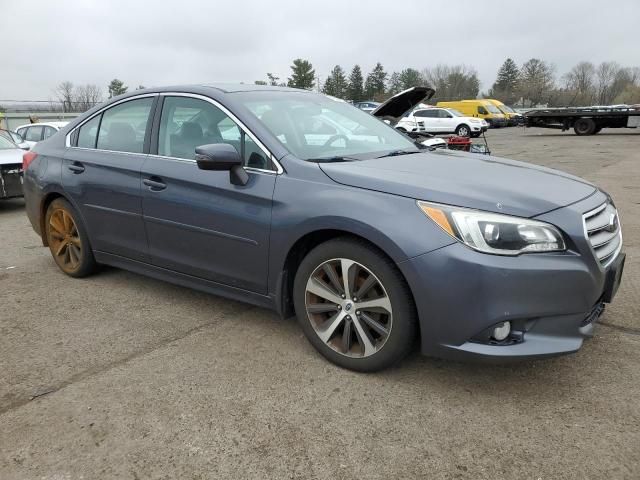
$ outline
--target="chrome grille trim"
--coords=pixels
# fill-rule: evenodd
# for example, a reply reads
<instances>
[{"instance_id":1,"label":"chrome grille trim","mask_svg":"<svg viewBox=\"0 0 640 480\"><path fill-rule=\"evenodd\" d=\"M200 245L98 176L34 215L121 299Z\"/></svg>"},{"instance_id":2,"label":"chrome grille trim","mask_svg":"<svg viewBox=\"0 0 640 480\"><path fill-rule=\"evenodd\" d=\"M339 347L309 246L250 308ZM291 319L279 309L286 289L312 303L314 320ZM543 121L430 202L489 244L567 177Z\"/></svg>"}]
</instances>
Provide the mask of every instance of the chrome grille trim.
<instances>
[{"instance_id":1,"label":"chrome grille trim","mask_svg":"<svg viewBox=\"0 0 640 480\"><path fill-rule=\"evenodd\" d=\"M602 268L606 268L616 259L622 248L622 234L620 222L617 210L612 203L607 202L584 214L583 218L584 232L594 255L598 260ZM615 229L610 229L613 224Z\"/></svg>"}]
</instances>

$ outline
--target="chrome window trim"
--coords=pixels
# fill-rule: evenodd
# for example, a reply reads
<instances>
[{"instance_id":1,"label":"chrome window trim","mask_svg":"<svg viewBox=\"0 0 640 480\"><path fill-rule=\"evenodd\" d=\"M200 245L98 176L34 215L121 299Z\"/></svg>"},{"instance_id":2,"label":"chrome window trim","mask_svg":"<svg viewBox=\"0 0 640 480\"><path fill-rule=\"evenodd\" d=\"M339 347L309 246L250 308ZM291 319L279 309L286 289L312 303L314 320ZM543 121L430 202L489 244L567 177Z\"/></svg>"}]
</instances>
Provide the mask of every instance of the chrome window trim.
<instances>
[{"instance_id":1,"label":"chrome window trim","mask_svg":"<svg viewBox=\"0 0 640 480\"><path fill-rule=\"evenodd\" d=\"M250 167L244 167L246 170L280 174L284 173L284 169L275 157L253 133L248 128L242 121L223 105L217 101L209 97L199 94L179 92L161 92L160 95L164 97L171 96L176 97L174 96L193 98L205 101L217 107L236 123L242 130L247 135L251 138L273 164L276 167L275 170L269 169L261 169ZM161 155L150 154L150 156L159 156Z\"/></svg>"},{"instance_id":2,"label":"chrome window trim","mask_svg":"<svg viewBox=\"0 0 640 480\"><path fill-rule=\"evenodd\" d=\"M65 146L68 148L75 148L87 150L95 150L109 152L114 152L116 151L109 150L93 149L81 147L73 146L71 144L71 137L75 131L80 128L86 123L91 120L95 117L101 114L106 110L117 105L130 101L139 99L144 98L160 96L158 93L147 93L145 94L135 95L104 106L89 117L85 119L79 124L74 127L66 134L65 141ZM128 152L118 152L121 153L130 153Z\"/></svg>"},{"instance_id":3,"label":"chrome window trim","mask_svg":"<svg viewBox=\"0 0 640 480\"><path fill-rule=\"evenodd\" d=\"M253 133L228 109L217 101L209 97L199 94L180 92L161 92L157 93L149 93L132 96L110 104L105 106L84 120L67 133L65 140L65 147L82 150L139 155L144 155L161 158L186 162L191 162L195 163L195 160L186 159L155 154L151 154L124 152L92 148L79 147L71 145L71 137L75 131L94 118L110 108L126 102L143 98L161 96L166 97L166 96L194 98L208 102L221 110L237 124L245 134L249 136L270 160L276 168L274 169L262 169L251 167L242 167L247 171L259 173L277 174L278 175L284 173L284 169L275 157Z\"/></svg>"},{"instance_id":4,"label":"chrome window trim","mask_svg":"<svg viewBox=\"0 0 640 480\"><path fill-rule=\"evenodd\" d=\"M586 219L589 218L607 208L607 206L612 203L608 200L601 205L587 212L582 214L583 231L588 244L597 263L602 271L606 270L617 258L623 247L622 225L621 224L619 214L616 207L615 211L618 222L619 228L618 236L619 240L619 245L606 263L602 264L599 259L589 237L588 231L586 223Z\"/></svg>"}]
</instances>

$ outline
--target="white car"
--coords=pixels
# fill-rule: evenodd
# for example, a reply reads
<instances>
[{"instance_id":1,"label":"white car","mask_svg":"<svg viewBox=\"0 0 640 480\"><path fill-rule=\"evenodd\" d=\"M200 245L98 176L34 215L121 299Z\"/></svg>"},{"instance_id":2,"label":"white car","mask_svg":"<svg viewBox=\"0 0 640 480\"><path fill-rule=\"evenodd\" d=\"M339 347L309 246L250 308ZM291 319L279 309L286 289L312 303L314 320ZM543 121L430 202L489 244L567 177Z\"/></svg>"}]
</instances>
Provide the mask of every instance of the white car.
<instances>
[{"instance_id":1,"label":"white car","mask_svg":"<svg viewBox=\"0 0 640 480\"><path fill-rule=\"evenodd\" d=\"M418 109L414 110L402 118L395 127L401 130L407 132L439 134L442 133L454 133L459 136L470 137L477 137L487 130L489 126L485 120L477 118L464 116L459 112L453 109L433 107L435 108Z\"/></svg>"},{"instance_id":2,"label":"white car","mask_svg":"<svg viewBox=\"0 0 640 480\"><path fill-rule=\"evenodd\" d=\"M17 127L16 132L24 138L25 143L32 147L39 141L47 139L65 126L69 122L42 122L40 123L27 124Z\"/></svg>"},{"instance_id":3,"label":"white car","mask_svg":"<svg viewBox=\"0 0 640 480\"><path fill-rule=\"evenodd\" d=\"M0 200L23 196L22 183L22 164L24 151L14 143L3 136L0 136Z\"/></svg>"}]
</instances>

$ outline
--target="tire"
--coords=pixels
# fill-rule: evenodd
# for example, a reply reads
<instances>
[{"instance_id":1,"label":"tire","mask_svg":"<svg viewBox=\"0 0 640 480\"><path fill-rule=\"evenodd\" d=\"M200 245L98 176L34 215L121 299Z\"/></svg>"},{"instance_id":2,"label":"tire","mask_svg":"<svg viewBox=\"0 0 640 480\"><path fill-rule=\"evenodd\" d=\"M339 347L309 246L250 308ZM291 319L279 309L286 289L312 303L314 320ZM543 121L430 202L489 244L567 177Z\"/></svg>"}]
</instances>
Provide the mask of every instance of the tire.
<instances>
[{"instance_id":1,"label":"tire","mask_svg":"<svg viewBox=\"0 0 640 480\"><path fill-rule=\"evenodd\" d=\"M465 124L461 124L456 128L455 133L457 136L468 137L471 135L471 130L469 126Z\"/></svg>"},{"instance_id":2,"label":"tire","mask_svg":"<svg viewBox=\"0 0 640 480\"><path fill-rule=\"evenodd\" d=\"M393 262L381 252L363 241L342 237L321 244L308 253L301 263L296 273L293 293L296 315L303 331L312 345L328 360L341 367L362 372L378 371L392 366L410 353L415 342L417 327L416 313L412 295L404 279ZM343 300L340 292L344 292L343 265L351 276L348 295Z\"/></svg>"},{"instance_id":3,"label":"tire","mask_svg":"<svg viewBox=\"0 0 640 480\"><path fill-rule=\"evenodd\" d=\"M576 134L580 136L587 135L592 135L596 129L596 125L594 121L590 118L578 118L574 123L574 130Z\"/></svg>"},{"instance_id":4,"label":"tire","mask_svg":"<svg viewBox=\"0 0 640 480\"><path fill-rule=\"evenodd\" d=\"M85 228L79 215L67 200L58 197L48 207L45 219L45 231L51 253L55 262L64 273L72 277L78 278L87 276L94 272L97 267Z\"/></svg>"},{"instance_id":5,"label":"tire","mask_svg":"<svg viewBox=\"0 0 640 480\"><path fill-rule=\"evenodd\" d=\"M396 127L397 130L403 133L407 133L407 130L403 127Z\"/></svg>"}]
</instances>

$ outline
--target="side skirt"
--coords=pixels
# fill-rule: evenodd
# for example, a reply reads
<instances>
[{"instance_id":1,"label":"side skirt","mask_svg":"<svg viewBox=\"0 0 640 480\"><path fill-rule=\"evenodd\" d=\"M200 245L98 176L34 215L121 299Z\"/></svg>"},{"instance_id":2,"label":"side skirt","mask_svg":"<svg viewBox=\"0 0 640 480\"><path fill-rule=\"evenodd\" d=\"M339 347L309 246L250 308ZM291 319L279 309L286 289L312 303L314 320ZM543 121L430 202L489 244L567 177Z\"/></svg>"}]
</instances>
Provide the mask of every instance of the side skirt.
<instances>
[{"instance_id":1,"label":"side skirt","mask_svg":"<svg viewBox=\"0 0 640 480\"><path fill-rule=\"evenodd\" d=\"M274 300L271 296L267 296L217 283L212 281L189 275L116 255L98 251L94 251L94 256L97 262L119 268L167 282L204 292L220 296L274 310L277 308Z\"/></svg>"}]
</instances>

